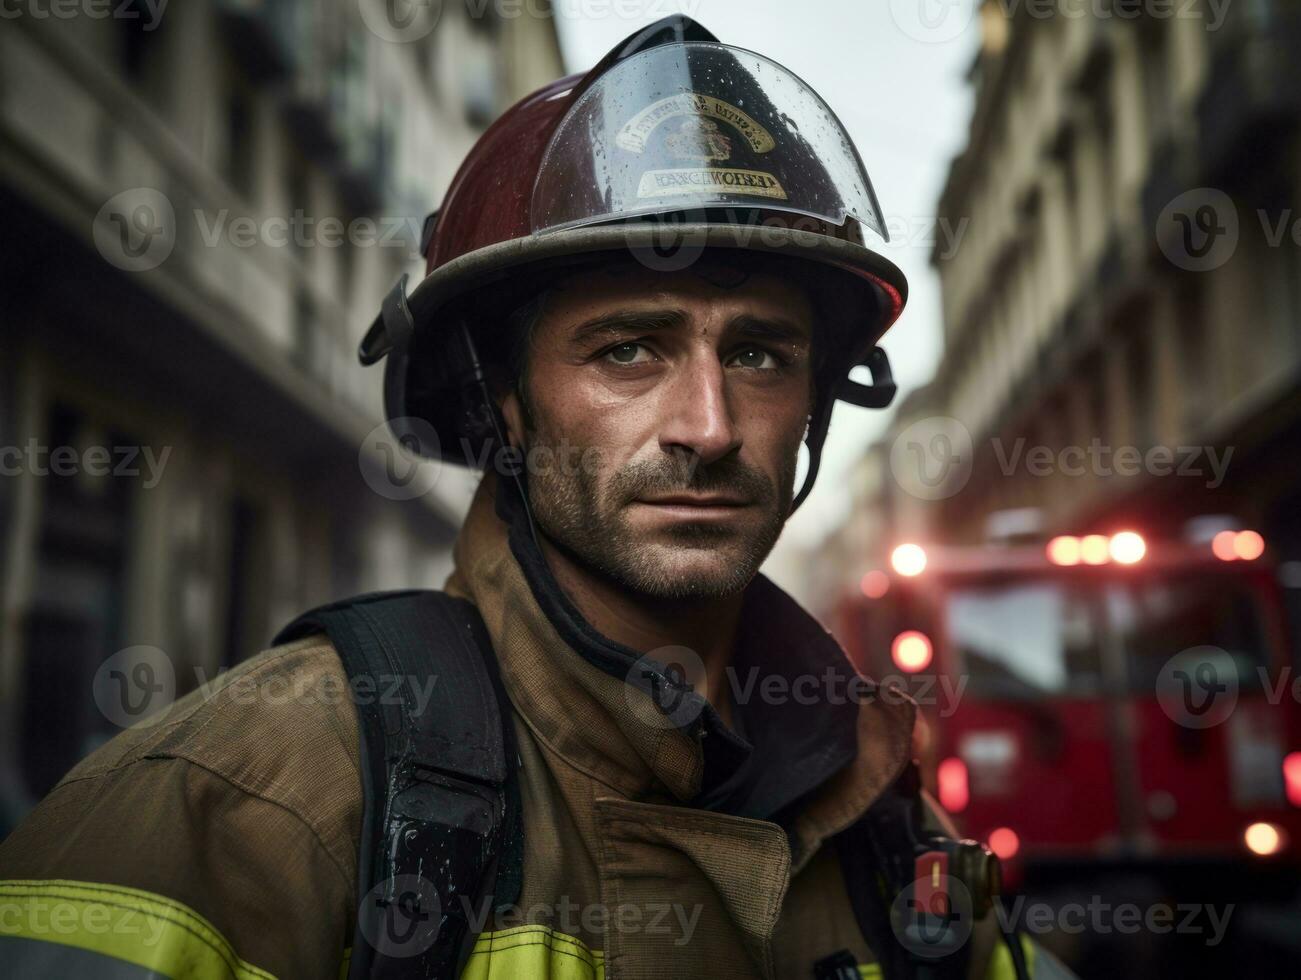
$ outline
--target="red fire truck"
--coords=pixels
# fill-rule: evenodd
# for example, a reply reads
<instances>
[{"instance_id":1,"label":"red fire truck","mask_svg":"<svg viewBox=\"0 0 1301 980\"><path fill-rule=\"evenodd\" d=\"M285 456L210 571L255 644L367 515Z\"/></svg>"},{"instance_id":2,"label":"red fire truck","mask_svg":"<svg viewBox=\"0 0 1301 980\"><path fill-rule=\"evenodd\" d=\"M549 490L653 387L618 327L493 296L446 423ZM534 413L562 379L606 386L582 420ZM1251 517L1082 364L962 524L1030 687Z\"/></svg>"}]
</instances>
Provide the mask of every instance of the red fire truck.
<instances>
[{"instance_id":1,"label":"red fire truck","mask_svg":"<svg viewBox=\"0 0 1301 980\"><path fill-rule=\"evenodd\" d=\"M832 625L864 674L901 677L920 702L931 732L924 766L930 786L967 835L986 841L1001 858L1013 885L1033 866L1229 859L1234 864L1281 865L1301 854L1301 684L1293 678L1279 586L1262 538L1255 531L1225 528L1203 541L1149 542L1133 531L1058 537L1052 541L958 548L902 544L891 554L890 569L869 570Z\"/></svg>"}]
</instances>

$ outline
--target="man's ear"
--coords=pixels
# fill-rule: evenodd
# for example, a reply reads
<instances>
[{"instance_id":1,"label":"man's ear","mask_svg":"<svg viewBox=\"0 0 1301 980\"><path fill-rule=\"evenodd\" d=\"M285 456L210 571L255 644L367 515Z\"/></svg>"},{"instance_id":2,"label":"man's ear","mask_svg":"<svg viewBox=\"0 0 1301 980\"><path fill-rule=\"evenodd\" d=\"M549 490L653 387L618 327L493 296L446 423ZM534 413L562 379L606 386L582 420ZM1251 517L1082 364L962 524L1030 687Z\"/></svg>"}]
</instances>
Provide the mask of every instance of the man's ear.
<instances>
[{"instance_id":1,"label":"man's ear","mask_svg":"<svg viewBox=\"0 0 1301 980\"><path fill-rule=\"evenodd\" d=\"M509 390L501 399L500 404L501 410L506 426L506 436L512 447L523 448L525 444L524 436L525 432L523 407L517 388L512 386Z\"/></svg>"}]
</instances>

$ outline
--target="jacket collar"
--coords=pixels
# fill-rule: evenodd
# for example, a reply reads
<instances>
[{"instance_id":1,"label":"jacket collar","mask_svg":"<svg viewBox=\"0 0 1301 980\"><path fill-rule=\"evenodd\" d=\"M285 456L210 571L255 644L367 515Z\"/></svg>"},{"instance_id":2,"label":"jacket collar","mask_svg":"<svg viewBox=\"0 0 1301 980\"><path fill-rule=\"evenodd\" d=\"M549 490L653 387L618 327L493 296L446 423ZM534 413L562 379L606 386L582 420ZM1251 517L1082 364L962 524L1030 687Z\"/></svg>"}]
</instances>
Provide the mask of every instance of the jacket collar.
<instances>
[{"instance_id":1,"label":"jacket collar","mask_svg":"<svg viewBox=\"0 0 1301 980\"><path fill-rule=\"evenodd\" d=\"M517 492L489 473L482 480L454 549L456 568L446 588L475 602L492 639L509 696L534 735L567 763L630 799L664 797L735 815L777 820L787 827L796 864L802 864L822 840L851 824L908 762L914 707L909 701L877 698L875 685L863 685L859 701L846 697L854 671L838 644L796 602L761 575L747 589L732 678L744 738L725 725L711 706L636 651L599 634L582 616L557 585L531 535ZM764 690L785 692L774 698Z\"/></svg>"}]
</instances>

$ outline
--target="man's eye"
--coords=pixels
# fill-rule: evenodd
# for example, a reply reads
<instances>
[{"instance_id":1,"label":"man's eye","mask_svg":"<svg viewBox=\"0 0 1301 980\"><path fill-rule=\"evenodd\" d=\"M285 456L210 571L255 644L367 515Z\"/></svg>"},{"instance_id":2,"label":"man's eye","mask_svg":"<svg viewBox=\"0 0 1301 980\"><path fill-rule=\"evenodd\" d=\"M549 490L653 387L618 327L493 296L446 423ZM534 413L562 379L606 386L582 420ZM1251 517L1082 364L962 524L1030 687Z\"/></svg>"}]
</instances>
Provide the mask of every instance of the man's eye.
<instances>
[{"instance_id":1,"label":"man's eye","mask_svg":"<svg viewBox=\"0 0 1301 980\"><path fill-rule=\"evenodd\" d=\"M777 358L769 352L761 348L754 347L742 350L733 358L733 362L741 367L771 370L781 366Z\"/></svg>"},{"instance_id":2,"label":"man's eye","mask_svg":"<svg viewBox=\"0 0 1301 980\"><path fill-rule=\"evenodd\" d=\"M644 345L634 342L628 342L615 346L606 352L605 357L612 362L623 365L642 363L651 359L651 353Z\"/></svg>"}]
</instances>

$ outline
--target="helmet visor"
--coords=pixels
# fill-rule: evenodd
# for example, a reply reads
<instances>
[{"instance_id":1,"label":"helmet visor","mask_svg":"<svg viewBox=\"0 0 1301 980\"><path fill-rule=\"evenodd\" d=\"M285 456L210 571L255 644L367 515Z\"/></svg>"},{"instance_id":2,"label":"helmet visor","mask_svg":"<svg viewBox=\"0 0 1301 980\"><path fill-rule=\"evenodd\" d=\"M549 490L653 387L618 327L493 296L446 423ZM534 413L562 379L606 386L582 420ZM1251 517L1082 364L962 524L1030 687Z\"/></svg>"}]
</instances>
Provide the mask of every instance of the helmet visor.
<instances>
[{"instance_id":1,"label":"helmet visor","mask_svg":"<svg viewBox=\"0 0 1301 980\"><path fill-rule=\"evenodd\" d=\"M551 138L534 186L531 213L534 233L649 215L734 207L790 212L842 226L850 217L887 238L880 208L861 159L836 115L812 89L783 67L753 52L720 44L695 42L657 46L616 64L579 96Z\"/></svg>"}]
</instances>

